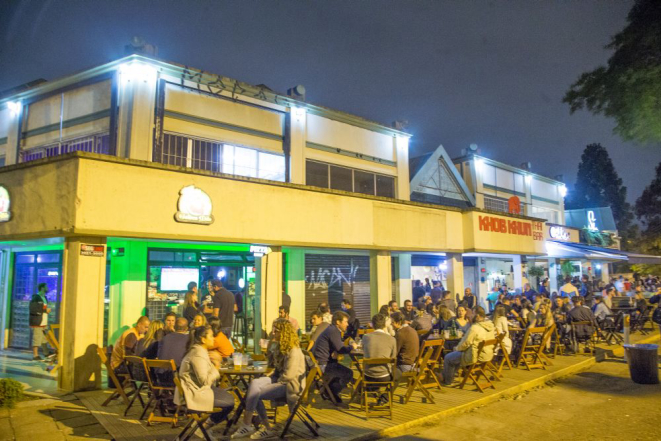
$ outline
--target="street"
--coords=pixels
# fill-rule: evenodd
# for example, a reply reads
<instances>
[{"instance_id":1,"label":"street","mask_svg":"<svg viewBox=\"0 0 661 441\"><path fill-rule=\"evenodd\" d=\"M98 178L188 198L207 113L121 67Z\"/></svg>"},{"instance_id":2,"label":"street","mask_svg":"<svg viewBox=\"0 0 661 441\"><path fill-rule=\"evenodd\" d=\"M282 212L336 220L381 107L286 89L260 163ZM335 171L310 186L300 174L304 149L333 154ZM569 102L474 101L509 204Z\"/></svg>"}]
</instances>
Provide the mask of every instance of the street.
<instances>
[{"instance_id":1,"label":"street","mask_svg":"<svg viewBox=\"0 0 661 441\"><path fill-rule=\"evenodd\" d=\"M660 440L661 433L658 409L661 404L661 385L637 385L629 379L628 365L621 359L608 359L586 371L542 388L442 420L439 424L418 429L407 435L391 438L397 440L448 440L457 441L480 440L592 440L597 439Z\"/></svg>"}]
</instances>

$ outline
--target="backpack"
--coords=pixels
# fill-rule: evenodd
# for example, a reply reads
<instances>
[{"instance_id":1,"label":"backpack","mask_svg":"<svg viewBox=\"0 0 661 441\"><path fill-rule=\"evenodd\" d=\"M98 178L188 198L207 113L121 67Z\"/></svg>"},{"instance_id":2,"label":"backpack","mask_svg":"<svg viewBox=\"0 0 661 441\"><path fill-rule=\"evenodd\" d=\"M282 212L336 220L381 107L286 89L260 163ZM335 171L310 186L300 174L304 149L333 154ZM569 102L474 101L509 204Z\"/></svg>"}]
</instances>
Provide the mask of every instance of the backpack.
<instances>
[{"instance_id":1,"label":"backpack","mask_svg":"<svg viewBox=\"0 0 661 441\"><path fill-rule=\"evenodd\" d=\"M657 306L657 307L654 311L653 315L652 316L652 321L657 324L660 325L661 325L661 306Z\"/></svg>"}]
</instances>

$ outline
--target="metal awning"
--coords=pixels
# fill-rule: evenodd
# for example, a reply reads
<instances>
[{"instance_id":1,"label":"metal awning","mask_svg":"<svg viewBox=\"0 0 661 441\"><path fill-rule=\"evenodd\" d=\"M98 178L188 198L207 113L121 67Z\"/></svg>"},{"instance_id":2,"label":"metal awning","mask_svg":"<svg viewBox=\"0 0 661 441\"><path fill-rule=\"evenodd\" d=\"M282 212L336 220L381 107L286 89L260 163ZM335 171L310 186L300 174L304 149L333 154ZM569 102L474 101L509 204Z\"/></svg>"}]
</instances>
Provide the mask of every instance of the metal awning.
<instances>
[{"instance_id":1,"label":"metal awning","mask_svg":"<svg viewBox=\"0 0 661 441\"><path fill-rule=\"evenodd\" d=\"M661 264L661 256L655 256L629 252L621 251L619 252L623 254L628 257L628 262L631 264Z\"/></svg>"},{"instance_id":2,"label":"metal awning","mask_svg":"<svg viewBox=\"0 0 661 441\"><path fill-rule=\"evenodd\" d=\"M628 256L622 251L574 243L546 240L546 249L548 257L566 259L570 259L574 258L615 262L620 261L625 261L629 260Z\"/></svg>"}]
</instances>

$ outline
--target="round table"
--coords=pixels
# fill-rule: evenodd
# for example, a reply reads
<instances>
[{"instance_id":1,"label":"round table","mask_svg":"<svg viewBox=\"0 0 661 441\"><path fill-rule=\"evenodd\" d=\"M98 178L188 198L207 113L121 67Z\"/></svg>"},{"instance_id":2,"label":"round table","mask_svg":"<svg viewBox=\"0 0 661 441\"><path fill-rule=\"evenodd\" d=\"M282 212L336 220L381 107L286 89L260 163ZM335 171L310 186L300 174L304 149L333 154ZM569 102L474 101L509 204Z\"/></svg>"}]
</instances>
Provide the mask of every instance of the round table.
<instances>
[{"instance_id":1,"label":"round table","mask_svg":"<svg viewBox=\"0 0 661 441\"><path fill-rule=\"evenodd\" d=\"M261 366L257 367L253 366L241 366L240 368L230 367L221 367L219 371L221 375L221 382L223 378L227 378L229 383L233 386L237 386L238 383L242 384L245 388L247 390L249 383L252 378L260 377L268 373L269 369L267 366Z\"/></svg>"}]
</instances>

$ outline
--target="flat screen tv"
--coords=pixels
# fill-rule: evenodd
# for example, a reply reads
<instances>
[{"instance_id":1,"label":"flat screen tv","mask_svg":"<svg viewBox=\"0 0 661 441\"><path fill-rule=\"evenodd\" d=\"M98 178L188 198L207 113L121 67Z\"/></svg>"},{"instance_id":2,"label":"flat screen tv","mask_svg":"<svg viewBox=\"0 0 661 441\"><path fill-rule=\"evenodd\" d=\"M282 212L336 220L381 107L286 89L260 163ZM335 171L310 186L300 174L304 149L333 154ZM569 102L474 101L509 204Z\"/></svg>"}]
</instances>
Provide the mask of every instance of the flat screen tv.
<instances>
[{"instance_id":1,"label":"flat screen tv","mask_svg":"<svg viewBox=\"0 0 661 441\"><path fill-rule=\"evenodd\" d=\"M199 282L199 268L179 268L165 267L161 269L160 287L160 291L187 291L188 282Z\"/></svg>"}]
</instances>

